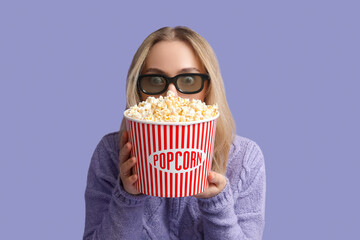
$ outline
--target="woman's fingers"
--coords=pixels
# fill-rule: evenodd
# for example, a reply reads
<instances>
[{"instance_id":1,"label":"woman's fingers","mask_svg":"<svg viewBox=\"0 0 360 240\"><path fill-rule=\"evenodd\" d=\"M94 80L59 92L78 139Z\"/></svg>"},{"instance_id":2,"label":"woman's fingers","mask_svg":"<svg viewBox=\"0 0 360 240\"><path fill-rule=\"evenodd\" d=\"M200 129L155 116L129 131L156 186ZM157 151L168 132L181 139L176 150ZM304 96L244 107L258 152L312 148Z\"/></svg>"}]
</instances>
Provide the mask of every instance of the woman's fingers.
<instances>
[{"instance_id":1,"label":"woman's fingers","mask_svg":"<svg viewBox=\"0 0 360 240\"><path fill-rule=\"evenodd\" d=\"M131 176L132 175L131 172L132 167L134 167L136 163L136 159L135 157L131 157L131 158L124 162L121 166L120 170L120 174L125 177Z\"/></svg>"},{"instance_id":2,"label":"woman's fingers","mask_svg":"<svg viewBox=\"0 0 360 240\"><path fill-rule=\"evenodd\" d=\"M130 142L127 142L121 149L119 153L119 155L120 165L126 161L128 158L129 160L130 150L131 152L131 147L132 147Z\"/></svg>"},{"instance_id":3,"label":"woman's fingers","mask_svg":"<svg viewBox=\"0 0 360 240\"><path fill-rule=\"evenodd\" d=\"M220 184L221 180L220 175L215 172L210 172L208 176L208 179L209 183L215 184L217 186Z\"/></svg>"},{"instance_id":4,"label":"woman's fingers","mask_svg":"<svg viewBox=\"0 0 360 240\"><path fill-rule=\"evenodd\" d=\"M131 170L135 166L137 159L136 161L136 157L132 157L130 158L122 164L120 166L120 177L124 187L125 191L126 191L131 194L139 194L139 192L136 188L135 184L138 179L138 178L137 174L133 174Z\"/></svg>"},{"instance_id":5,"label":"woman's fingers","mask_svg":"<svg viewBox=\"0 0 360 240\"><path fill-rule=\"evenodd\" d=\"M226 185L226 178L222 175L218 173L211 171L208 176L207 181L208 179L208 185L207 189L203 192L196 195L195 196L195 197L200 198L209 198L214 196L218 194L223 190Z\"/></svg>"},{"instance_id":6,"label":"woman's fingers","mask_svg":"<svg viewBox=\"0 0 360 240\"><path fill-rule=\"evenodd\" d=\"M208 177L208 180L210 184L214 184L220 191L222 191L226 184L226 178L222 175L218 173L211 171Z\"/></svg>"},{"instance_id":7,"label":"woman's fingers","mask_svg":"<svg viewBox=\"0 0 360 240\"><path fill-rule=\"evenodd\" d=\"M138 178L137 174L135 174L133 175L129 177L128 176L128 180L131 185L135 184L135 182L136 182Z\"/></svg>"},{"instance_id":8,"label":"woman's fingers","mask_svg":"<svg viewBox=\"0 0 360 240\"><path fill-rule=\"evenodd\" d=\"M132 145L128 140L128 132L124 131L120 140L120 146L121 146L119 154L119 174L125 191L131 194L137 194L141 193L137 190L135 183L137 182L138 178L137 174L132 174L132 169L135 165L137 161L136 157L130 157L131 149L132 149Z\"/></svg>"}]
</instances>

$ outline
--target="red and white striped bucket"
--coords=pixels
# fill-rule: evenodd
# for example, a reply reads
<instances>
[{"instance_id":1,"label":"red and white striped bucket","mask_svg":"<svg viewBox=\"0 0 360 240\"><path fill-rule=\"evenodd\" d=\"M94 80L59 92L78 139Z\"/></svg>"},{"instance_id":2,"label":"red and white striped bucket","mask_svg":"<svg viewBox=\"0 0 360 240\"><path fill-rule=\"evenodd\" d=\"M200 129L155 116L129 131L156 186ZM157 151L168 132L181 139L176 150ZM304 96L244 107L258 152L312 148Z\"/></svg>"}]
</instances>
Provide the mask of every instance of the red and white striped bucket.
<instances>
[{"instance_id":1,"label":"red and white striped bucket","mask_svg":"<svg viewBox=\"0 0 360 240\"><path fill-rule=\"evenodd\" d=\"M179 123L161 122L152 122L133 119L129 118L124 115L126 120L126 125L129 136L129 140L132 144L132 155L137 157L138 161L133 170L138 174L137 188L141 193L153 196L162 197L182 197L194 195L203 192L207 186L207 178L212 162L212 155L216 126L216 120L219 115L210 119L199 121Z\"/></svg>"}]
</instances>

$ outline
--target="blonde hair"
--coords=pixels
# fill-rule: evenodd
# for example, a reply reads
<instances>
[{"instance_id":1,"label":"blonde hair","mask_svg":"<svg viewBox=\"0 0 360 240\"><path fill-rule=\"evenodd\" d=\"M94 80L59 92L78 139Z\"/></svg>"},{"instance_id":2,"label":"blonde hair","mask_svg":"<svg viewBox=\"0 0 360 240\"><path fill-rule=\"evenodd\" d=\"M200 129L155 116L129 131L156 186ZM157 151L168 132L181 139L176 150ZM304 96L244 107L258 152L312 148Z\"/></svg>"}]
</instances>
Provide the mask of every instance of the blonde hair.
<instances>
[{"instance_id":1,"label":"blonde hair","mask_svg":"<svg viewBox=\"0 0 360 240\"><path fill-rule=\"evenodd\" d=\"M161 41L170 41L179 40L189 43L199 58L210 76L210 83L207 90L205 100L206 104L213 104L217 103L219 107L220 115L217 120L215 140L213 154L212 170L220 173L225 174L229 151L236 133L235 130L235 123L228 105L225 94L223 81L216 56L213 50L207 41L196 32L187 27L181 26L175 27L163 27L152 33L145 39L138 49L134 56L128 72L126 86L126 97L127 101L126 105L126 109L140 102L140 96L137 87L137 79L142 70L147 56L152 46ZM125 121L123 118L120 129L120 137L125 128Z\"/></svg>"}]
</instances>

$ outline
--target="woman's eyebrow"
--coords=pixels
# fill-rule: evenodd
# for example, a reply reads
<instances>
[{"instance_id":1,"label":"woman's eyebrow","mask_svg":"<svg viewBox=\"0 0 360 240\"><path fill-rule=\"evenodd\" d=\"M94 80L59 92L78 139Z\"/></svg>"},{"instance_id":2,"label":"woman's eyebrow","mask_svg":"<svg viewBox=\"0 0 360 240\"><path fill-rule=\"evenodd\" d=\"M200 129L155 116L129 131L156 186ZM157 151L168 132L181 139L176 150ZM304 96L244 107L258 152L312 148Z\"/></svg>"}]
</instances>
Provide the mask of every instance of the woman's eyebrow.
<instances>
[{"instance_id":1,"label":"woman's eyebrow","mask_svg":"<svg viewBox=\"0 0 360 240\"><path fill-rule=\"evenodd\" d=\"M151 72L164 74L166 73L161 70L157 68L150 68L146 70L142 73L145 74L150 73Z\"/></svg>"},{"instance_id":2,"label":"woman's eyebrow","mask_svg":"<svg viewBox=\"0 0 360 240\"><path fill-rule=\"evenodd\" d=\"M150 68L146 70L142 73L145 74L150 73L150 72L163 74L165 75L167 74L163 71L157 68ZM195 71L200 73L200 70L194 67L190 67L192 68L184 68L177 72L180 73L186 73L190 72Z\"/></svg>"},{"instance_id":3,"label":"woman's eyebrow","mask_svg":"<svg viewBox=\"0 0 360 240\"><path fill-rule=\"evenodd\" d=\"M177 73L186 73L195 71L200 73L200 70L196 68L192 67L190 68L186 68L182 69Z\"/></svg>"}]
</instances>

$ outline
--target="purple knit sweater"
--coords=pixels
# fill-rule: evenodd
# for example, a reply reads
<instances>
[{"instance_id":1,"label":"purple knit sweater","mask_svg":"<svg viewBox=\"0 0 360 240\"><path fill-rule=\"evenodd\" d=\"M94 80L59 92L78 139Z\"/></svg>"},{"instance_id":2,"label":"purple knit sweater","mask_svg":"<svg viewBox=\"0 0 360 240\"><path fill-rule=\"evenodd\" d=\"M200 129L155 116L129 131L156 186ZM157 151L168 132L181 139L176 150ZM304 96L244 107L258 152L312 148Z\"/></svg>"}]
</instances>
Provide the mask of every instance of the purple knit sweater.
<instances>
[{"instance_id":1,"label":"purple knit sweater","mask_svg":"<svg viewBox=\"0 0 360 240\"><path fill-rule=\"evenodd\" d=\"M264 158L261 150L255 142L245 137L236 136L230 149L226 175L227 184L224 190L217 195L207 199L198 199L194 197L170 198L163 198L144 195L131 195L124 190L120 182L118 166L119 158L119 135L117 131L104 136L97 146L91 159L85 193L86 210L85 229L83 239L99 239L103 240L122 239L187 239L261 239L264 228L265 200L265 171Z\"/></svg>"}]
</instances>

